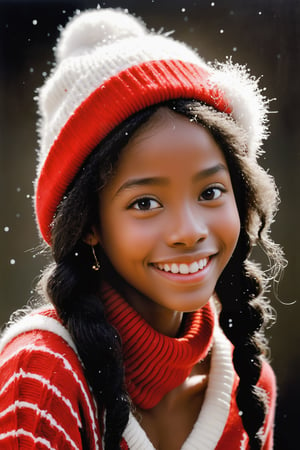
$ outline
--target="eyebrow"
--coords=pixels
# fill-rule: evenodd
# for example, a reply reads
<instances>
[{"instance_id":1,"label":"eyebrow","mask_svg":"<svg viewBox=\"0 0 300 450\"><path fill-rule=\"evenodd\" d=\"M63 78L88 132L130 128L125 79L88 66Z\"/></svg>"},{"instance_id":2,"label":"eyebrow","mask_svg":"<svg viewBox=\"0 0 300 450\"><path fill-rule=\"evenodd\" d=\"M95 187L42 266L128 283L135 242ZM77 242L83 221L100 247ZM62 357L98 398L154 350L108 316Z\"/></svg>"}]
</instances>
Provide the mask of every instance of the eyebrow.
<instances>
[{"instance_id":1,"label":"eyebrow","mask_svg":"<svg viewBox=\"0 0 300 450\"><path fill-rule=\"evenodd\" d=\"M216 174L220 172L224 172L229 173L229 171L227 167L222 163L219 163L214 166L208 168L201 171L195 175L194 180L197 181L208 177L212 175Z\"/></svg>"},{"instance_id":2,"label":"eyebrow","mask_svg":"<svg viewBox=\"0 0 300 450\"><path fill-rule=\"evenodd\" d=\"M167 178L163 177L146 177L144 178L134 178L130 179L121 185L117 191L115 195L117 195L121 192L127 189L136 187L141 186L166 186L169 182ZM224 164L220 163L206 169L202 170L193 177L194 181L198 181L220 172L224 171L228 173L228 168Z\"/></svg>"}]
</instances>

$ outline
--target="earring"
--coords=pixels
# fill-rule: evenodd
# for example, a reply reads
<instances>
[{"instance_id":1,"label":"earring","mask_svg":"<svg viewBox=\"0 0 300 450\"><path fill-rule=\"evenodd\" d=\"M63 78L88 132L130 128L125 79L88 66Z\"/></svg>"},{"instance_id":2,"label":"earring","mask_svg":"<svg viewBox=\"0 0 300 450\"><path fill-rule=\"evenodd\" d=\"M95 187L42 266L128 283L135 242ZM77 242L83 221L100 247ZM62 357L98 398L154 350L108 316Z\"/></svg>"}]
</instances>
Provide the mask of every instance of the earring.
<instances>
[{"instance_id":1,"label":"earring","mask_svg":"<svg viewBox=\"0 0 300 450\"><path fill-rule=\"evenodd\" d=\"M95 263L96 264L92 265L92 269L95 271L99 271L100 267L101 267L96 255L95 251L93 246L91 246L94 259Z\"/></svg>"}]
</instances>

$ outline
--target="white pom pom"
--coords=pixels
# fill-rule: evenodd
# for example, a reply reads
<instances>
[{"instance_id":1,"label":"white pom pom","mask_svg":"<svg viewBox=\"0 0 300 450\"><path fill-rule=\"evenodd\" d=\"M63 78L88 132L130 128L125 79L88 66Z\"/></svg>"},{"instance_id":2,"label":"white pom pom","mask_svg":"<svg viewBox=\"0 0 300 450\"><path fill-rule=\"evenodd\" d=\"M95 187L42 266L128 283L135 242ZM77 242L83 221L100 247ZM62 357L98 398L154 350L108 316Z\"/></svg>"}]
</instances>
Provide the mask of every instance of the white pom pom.
<instances>
[{"instance_id":1,"label":"white pom pom","mask_svg":"<svg viewBox=\"0 0 300 450\"><path fill-rule=\"evenodd\" d=\"M87 53L97 46L106 45L115 41L129 37L137 37L145 35L147 32L145 25L139 20L124 11L106 8L97 10L88 10L79 14L70 20L70 21L62 32L61 37L57 46L56 53L57 63L68 57Z\"/></svg>"}]
</instances>

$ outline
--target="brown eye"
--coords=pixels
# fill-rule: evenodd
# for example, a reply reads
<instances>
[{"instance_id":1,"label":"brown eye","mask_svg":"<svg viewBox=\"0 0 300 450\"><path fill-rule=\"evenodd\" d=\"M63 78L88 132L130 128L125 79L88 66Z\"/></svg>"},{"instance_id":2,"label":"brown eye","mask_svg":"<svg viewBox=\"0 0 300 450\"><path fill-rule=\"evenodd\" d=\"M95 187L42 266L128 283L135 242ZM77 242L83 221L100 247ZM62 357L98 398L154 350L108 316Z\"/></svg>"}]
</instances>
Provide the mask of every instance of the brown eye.
<instances>
[{"instance_id":1,"label":"brown eye","mask_svg":"<svg viewBox=\"0 0 300 450\"><path fill-rule=\"evenodd\" d=\"M211 187L207 189L201 194L201 199L208 201L211 200L215 200L219 198L225 190L220 187Z\"/></svg>"},{"instance_id":2,"label":"brown eye","mask_svg":"<svg viewBox=\"0 0 300 450\"><path fill-rule=\"evenodd\" d=\"M134 209L142 211L148 211L156 209L161 207L161 206L158 201L155 200L151 198L145 197L140 199L139 199L133 203L131 207Z\"/></svg>"}]
</instances>

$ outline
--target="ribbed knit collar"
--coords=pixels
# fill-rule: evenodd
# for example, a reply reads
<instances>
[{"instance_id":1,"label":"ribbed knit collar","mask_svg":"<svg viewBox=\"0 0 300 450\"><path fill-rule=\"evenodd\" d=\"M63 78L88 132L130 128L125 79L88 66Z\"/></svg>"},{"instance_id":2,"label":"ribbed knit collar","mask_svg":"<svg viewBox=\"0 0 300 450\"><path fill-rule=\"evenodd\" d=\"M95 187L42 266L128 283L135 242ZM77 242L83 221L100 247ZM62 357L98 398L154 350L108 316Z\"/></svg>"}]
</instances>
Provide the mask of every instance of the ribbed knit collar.
<instances>
[{"instance_id":1,"label":"ribbed knit collar","mask_svg":"<svg viewBox=\"0 0 300 450\"><path fill-rule=\"evenodd\" d=\"M183 328L179 338L171 338L160 333L155 330L112 288L106 286L101 290L108 320L118 331L122 339L124 358L126 387L134 404L144 409L149 409L158 404L165 394L181 384L189 375L194 365L206 357L212 345L214 322L214 311L209 303L196 312L185 314Z\"/></svg>"}]
</instances>

